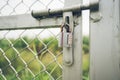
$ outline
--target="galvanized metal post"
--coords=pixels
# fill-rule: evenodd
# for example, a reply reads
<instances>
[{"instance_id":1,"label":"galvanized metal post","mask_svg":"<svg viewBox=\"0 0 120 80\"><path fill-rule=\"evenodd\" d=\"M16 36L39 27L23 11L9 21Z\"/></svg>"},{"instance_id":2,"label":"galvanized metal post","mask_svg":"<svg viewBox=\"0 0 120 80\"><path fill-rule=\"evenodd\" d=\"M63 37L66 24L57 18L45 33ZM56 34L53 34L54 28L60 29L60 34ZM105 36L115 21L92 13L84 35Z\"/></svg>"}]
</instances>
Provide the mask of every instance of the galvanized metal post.
<instances>
[{"instance_id":1,"label":"galvanized metal post","mask_svg":"<svg viewBox=\"0 0 120 80\"><path fill-rule=\"evenodd\" d=\"M120 80L120 8L120 0L100 0L99 7L99 12L93 13L92 12L90 16L91 20L90 37L90 70L90 80Z\"/></svg>"},{"instance_id":2,"label":"galvanized metal post","mask_svg":"<svg viewBox=\"0 0 120 80\"><path fill-rule=\"evenodd\" d=\"M73 24L73 17L71 12L64 12L63 17L64 15L64 17L68 15L69 17L70 15L70 19L72 22L71 26L73 30L73 44L72 48L68 49L65 47L63 47L63 64L64 62L63 69L63 80L82 80L82 23L81 25L82 21L80 16L80 21L78 26L75 27ZM72 6L72 5L81 4L81 0L65 0L65 7ZM73 61L72 60L72 64L68 65L66 65L66 64L67 59L69 63L69 59L71 63L71 61L71 57ZM72 54L72 58L71 56Z\"/></svg>"}]
</instances>

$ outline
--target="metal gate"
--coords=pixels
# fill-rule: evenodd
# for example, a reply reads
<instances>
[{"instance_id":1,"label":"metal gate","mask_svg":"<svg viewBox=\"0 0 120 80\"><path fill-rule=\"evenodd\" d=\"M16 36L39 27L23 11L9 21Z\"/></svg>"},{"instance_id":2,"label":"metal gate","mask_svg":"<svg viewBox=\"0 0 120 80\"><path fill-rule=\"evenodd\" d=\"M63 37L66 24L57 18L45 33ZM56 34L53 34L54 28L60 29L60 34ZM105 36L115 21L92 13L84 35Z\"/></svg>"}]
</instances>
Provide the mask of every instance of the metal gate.
<instances>
[{"instance_id":1,"label":"metal gate","mask_svg":"<svg viewBox=\"0 0 120 80\"><path fill-rule=\"evenodd\" d=\"M25 0L2 0L0 3L0 60L0 80L89 80L87 79L93 80L119 80L120 78L119 73L120 75L120 59L119 61L120 55L119 56L120 51L120 9L119 11L120 4L120 0L90 0L88 4L83 4L83 0ZM83 61L82 63L83 57L82 51L83 47L83 39L82 28L84 21L82 15L84 10L90 10L90 23L90 30L89 34L90 48L90 70L88 78L83 78L83 73L82 69Z\"/></svg>"},{"instance_id":2,"label":"metal gate","mask_svg":"<svg viewBox=\"0 0 120 80\"><path fill-rule=\"evenodd\" d=\"M64 6L64 0L1 0L0 3L0 16L1 14L0 21L0 68L0 80L61 80L62 76L62 48L59 48L58 45L58 38L60 30L59 29L57 24L62 22L59 19L57 22L55 18L45 19L38 20L32 17L31 12L33 10L44 10L50 8L52 9L61 8ZM52 26L52 24L55 24L56 22L56 25Z\"/></svg>"}]
</instances>

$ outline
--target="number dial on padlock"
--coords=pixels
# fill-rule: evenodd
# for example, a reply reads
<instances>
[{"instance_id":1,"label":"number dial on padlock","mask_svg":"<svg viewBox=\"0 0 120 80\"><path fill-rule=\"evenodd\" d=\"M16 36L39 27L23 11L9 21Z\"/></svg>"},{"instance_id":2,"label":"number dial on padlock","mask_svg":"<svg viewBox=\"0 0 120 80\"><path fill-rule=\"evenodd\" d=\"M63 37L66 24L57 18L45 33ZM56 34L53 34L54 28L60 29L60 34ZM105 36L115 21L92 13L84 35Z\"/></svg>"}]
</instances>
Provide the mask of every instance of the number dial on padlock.
<instances>
[{"instance_id":1,"label":"number dial on padlock","mask_svg":"<svg viewBox=\"0 0 120 80\"><path fill-rule=\"evenodd\" d=\"M66 47L72 47L72 33L64 32L63 35L63 46Z\"/></svg>"}]
</instances>

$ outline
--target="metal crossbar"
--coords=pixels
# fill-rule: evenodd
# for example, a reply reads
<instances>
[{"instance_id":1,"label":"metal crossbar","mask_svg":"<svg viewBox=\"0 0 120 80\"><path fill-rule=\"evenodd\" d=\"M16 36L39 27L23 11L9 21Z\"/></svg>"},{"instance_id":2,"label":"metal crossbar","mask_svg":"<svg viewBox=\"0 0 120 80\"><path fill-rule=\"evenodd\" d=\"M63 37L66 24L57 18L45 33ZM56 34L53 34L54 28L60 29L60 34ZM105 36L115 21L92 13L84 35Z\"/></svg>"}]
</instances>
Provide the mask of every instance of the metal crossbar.
<instances>
[{"instance_id":1,"label":"metal crossbar","mask_svg":"<svg viewBox=\"0 0 120 80\"><path fill-rule=\"evenodd\" d=\"M98 1L94 1L89 4L83 4L85 5L81 4L72 6L64 8L65 9L61 9L51 10L51 9L40 11L42 10L36 11L33 10L31 14L32 14L32 16L36 18L49 17L53 16L58 17L56 16L60 17L58 16L63 16L63 13L66 12L70 12L70 11L74 13L72 14L77 14L77 15L83 10L91 9L89 10L94 11L95 11L99 9L99 2Z\"/></svg>"}]
</instances>

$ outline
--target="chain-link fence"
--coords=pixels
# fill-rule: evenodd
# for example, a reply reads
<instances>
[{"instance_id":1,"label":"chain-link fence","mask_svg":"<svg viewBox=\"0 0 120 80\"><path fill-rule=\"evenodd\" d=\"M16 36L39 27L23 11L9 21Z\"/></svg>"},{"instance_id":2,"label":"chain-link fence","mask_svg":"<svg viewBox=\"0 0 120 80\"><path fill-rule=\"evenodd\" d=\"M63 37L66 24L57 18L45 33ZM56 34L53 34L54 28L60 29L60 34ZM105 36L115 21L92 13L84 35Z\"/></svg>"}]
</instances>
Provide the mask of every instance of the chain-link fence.
<instances>
[{"instance_id":1,"label":"chain-link fence","mask_svg":"<svg viewBox=\"0 0 120 80\"><path fill-rule=\"evenodd\" d=\"M60 32L59 28L48 28L40 29L36 28L38 29L30 29L12 30L0 30L0 80L61 80L62 78L62 48L59 48L58 45L58 40L59 32ZM30 13L32 9L33 10L40 10L49 8L53 9L58 8L62 8L64 5L64 0L1 0L0 3L0 16L8 16L21 14L25 13Z\"/></svg>"}]
</instances>

